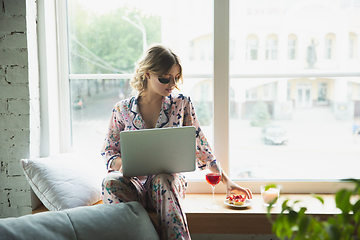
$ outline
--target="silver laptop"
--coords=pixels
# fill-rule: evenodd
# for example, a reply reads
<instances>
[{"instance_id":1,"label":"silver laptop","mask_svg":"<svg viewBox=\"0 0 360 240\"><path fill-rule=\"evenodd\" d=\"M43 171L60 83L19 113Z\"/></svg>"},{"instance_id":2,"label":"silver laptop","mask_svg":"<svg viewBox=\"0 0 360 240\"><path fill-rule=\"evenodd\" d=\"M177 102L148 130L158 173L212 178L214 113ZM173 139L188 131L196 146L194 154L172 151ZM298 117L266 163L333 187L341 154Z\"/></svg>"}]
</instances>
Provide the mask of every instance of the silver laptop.
<instances>
[{"instance_id":1,"label":"silver laptop","mask_svg":"<svg viewBox=\"0 0 360 240\"><path fill-rule=\"evenodd\" d=\"M148 129L133 131L123 131L120 133L122 166L123 175L127 177L153 175L163 173L172 173L189 172L195 170L196 146L195 139L196 135L194 126L187 126L186 127L166 128Z\"/></svg>"}]
</instances>

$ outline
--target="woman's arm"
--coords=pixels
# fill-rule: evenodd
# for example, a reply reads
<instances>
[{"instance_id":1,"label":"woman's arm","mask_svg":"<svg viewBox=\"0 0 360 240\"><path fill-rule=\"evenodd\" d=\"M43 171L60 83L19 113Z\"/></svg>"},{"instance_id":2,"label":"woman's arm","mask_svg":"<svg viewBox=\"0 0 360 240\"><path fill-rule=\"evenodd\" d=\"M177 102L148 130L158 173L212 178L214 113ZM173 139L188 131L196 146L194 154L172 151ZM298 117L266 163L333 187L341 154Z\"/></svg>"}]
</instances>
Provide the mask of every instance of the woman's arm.
<instances>
[{"instance_id":1,"label":"woman's arm","mask_svg":"<svg viewBox=\"0 0 360 240\"><path fill-rule=\"evenodd\" d=\"M101 155L103 156L108 170L113 170L118 171L120 170L122 165L120 147L120 132L124 130L124 125L121 120L121 117L120 110L117 104L115 106L112 113L107 134L104 140L103 149L102 147Z\"/></svg>"},{"instance_id":2,"label":"woman's arm","mask_svg":"<svg viewBox=\"0 0 360 240\"><path fill-rule=\"evenodd\" d=\"M212 162L210 171L215 172L219 172L220 167L217 163L216 159L212 152L211 148L204 135L200 127L200 125L196 116L195 110L193 105L190 99L187 99L187 103L185 107L184 125L196 126L196 140L197 150L196 154L199 168L204 169L206 166L206 162L210 161ZM223 170L222 172L222 181L226 186L226 195L229 196L232 192L235 193L245 195L248 199L252 199L252 193L250 189L241 187L233 182L227 175Z\"/></svg>"},{"instance_id":3,"label":"woman's arm","mask_svg":"<svg viewBox=\"0 0 360 240\"><path fill-rule=\"evenodd\" d=\"M228 197L232 193L244 195L249 199L252 199L252 193L250 189L249 188L245 188L238 185L231 180L223 170L222 172L222 178L221 176L222 181L226 186L226 196Z\"/></svg>"}]
</instances>

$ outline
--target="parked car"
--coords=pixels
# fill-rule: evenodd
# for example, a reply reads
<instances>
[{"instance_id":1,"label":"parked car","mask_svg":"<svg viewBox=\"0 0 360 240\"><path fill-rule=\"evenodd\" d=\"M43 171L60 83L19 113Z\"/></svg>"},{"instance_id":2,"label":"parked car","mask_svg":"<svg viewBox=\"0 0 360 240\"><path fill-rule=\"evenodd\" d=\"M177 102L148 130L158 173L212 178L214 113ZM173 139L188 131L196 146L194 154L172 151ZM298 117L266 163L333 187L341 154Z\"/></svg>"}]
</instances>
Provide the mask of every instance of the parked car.
<instances>
[{"instance_id":1,"label":"parked car","mask_svg":"<svg viewBox=\"0 0 360 240\"><path fill-rule=\"evenodd\" d=\"M283 128L285 127L279 126L270 125L265 127L262 130L262 138L265 144L280 145L285 144L288 142L288 138L286 130Z\"/></svg>"}]
</instances>

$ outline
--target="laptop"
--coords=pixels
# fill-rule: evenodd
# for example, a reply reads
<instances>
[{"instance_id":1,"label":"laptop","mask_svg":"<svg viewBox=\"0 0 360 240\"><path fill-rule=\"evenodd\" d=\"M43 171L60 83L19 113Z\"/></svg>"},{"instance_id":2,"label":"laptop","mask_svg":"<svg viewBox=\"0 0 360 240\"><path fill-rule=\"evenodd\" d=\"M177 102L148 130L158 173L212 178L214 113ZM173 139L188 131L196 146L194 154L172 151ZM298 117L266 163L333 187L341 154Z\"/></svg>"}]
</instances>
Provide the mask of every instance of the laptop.
<instances>
[{"instance_id":1,"label":"laptop","mask_svg":"<svg viewBox=\"0 0 360 240\"><path fill-rule=\"evenodd\" d=\"M186 126L184 127L147 129L130 131L122 131L120 134L121 147L122 165L122 170L125 177L152 175L163 173L171 173L190 172L195 170L196 154L196 146L195 139L196 135L194 126Z\"/></svg>"}]
</instances>

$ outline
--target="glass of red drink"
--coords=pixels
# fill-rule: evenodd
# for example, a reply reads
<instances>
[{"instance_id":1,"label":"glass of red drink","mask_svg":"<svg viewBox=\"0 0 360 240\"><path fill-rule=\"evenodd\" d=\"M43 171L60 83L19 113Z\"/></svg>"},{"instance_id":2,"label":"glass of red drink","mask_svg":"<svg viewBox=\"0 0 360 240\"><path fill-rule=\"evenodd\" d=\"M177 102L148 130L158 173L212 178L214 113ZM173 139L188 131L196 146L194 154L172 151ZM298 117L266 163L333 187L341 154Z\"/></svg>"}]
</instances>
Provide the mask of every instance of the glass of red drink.
<instances>
[{"instance_id":1,"label":"glass of red drink","mask_svg":"<svg viewBox=\"0 0 360 240\"><path fill-rule=\"evenodd\" d=\"M206 174L206 181L212 186L213 202L211 206L207 206L208 209L218 209L221 207L217 205L215 203L215 199L214 195L215 191L215 186L221 181L222 171L221 166L220 168L220 163L216 161L216 162L211 161L213 162L207 162L207 167L211 172ZM218 172L215 172L216 170L216 164L218 167ZM214 172L212 172L213 170Z\"/></svg>"}]
</instances>

